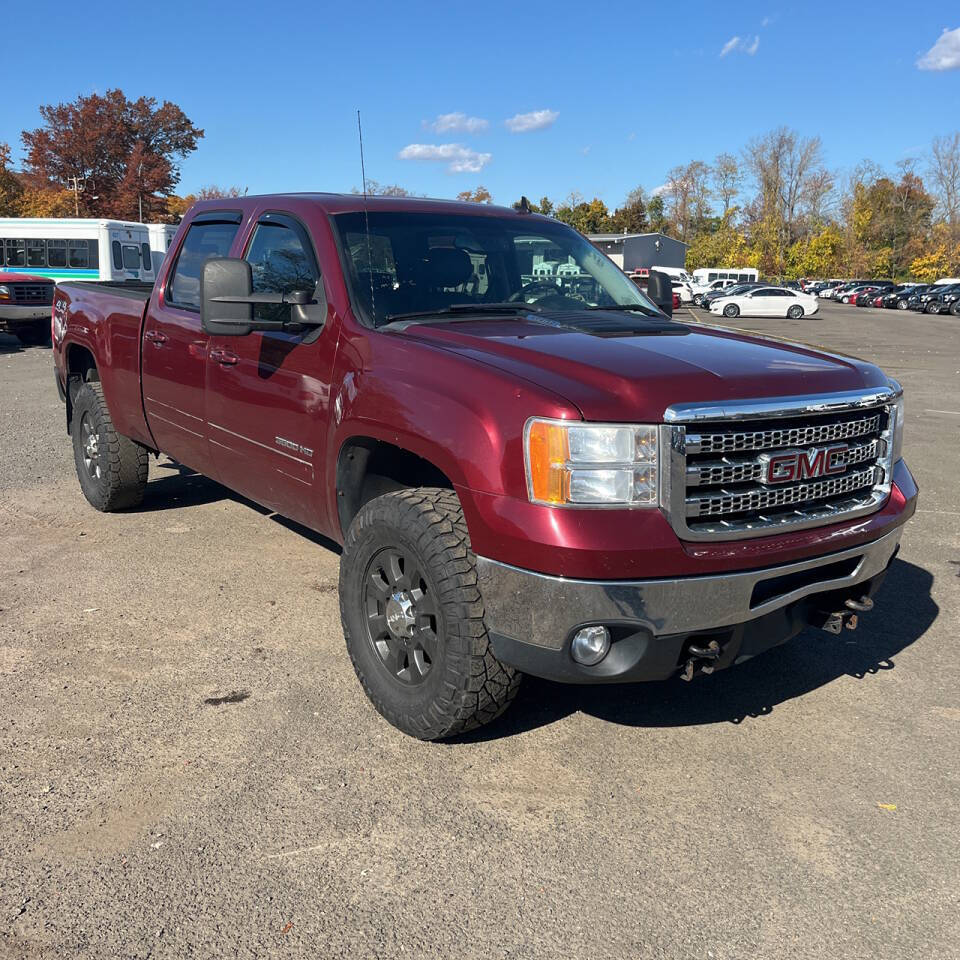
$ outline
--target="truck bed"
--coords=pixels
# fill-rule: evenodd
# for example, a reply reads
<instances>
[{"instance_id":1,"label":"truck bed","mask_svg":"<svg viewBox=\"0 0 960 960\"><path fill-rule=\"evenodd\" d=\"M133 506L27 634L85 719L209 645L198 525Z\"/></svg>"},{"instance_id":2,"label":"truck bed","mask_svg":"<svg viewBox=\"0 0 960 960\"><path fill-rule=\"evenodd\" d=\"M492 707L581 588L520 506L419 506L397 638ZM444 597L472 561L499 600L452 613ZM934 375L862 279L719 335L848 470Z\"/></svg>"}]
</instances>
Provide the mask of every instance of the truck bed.
<instances>
[{"instance_id":1,"label":"truck bed","mask_svg":"<svg viewBox=\"0 0 960 960\"><path fill-rule=\"evenodd\" d=\"M101 291L143 303L149 300L153 287L153 282L139 281L66 281L58 284L59 287L74 290L78 289L82 292Z\"/></svg>"}]
</instances>

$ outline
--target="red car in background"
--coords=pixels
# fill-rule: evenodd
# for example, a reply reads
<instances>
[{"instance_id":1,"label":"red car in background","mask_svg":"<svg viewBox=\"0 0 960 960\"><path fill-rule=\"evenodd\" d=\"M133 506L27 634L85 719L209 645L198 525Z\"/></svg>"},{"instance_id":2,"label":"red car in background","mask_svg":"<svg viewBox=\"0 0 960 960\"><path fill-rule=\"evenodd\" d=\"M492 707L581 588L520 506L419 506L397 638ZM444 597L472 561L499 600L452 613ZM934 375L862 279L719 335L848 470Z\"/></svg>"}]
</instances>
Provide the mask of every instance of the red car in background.
<instances>
[{"instance_id":1,"label":"red car in background","mask_svg":"<svg viewBox=\"0 0 960 960\"><path fill-rule=\"evenodd\" d=\"M674 290L672 293L672 305L674 311L679 310L681 306L681 300L680 296L678 292Z\"/></svg>"},{"instance_id":2,"label":"red car in background","mask_svg":"<svg viewBox=\"0 0 960 960\"><path fill-rule=\"evenodd\" d=\"M0 331L18 337L23 344L42 344L48 341L50 336L51 316L55 283L47 277L0 271Z\"/></svg>"}]
</instances>

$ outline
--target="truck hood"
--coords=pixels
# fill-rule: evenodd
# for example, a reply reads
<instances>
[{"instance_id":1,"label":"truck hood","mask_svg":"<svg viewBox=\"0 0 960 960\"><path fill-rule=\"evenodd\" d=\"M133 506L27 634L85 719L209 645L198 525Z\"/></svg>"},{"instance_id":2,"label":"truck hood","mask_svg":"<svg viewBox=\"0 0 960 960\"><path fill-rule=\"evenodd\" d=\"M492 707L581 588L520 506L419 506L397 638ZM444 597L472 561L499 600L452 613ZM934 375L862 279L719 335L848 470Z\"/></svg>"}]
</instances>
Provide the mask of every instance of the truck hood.
<instances>
[{"instance_id":1,"label":"truck hood","mask_svg":"<svg viewBox=\"0 0 960 960\"><path fill-rule=\"evenodd\" d=\"M693 324L651 324L647 333L639 321L631 332L612 335L551 325L540 318L503 318L408 326L405 335L496 367L509 374L540 385L574 403L586 420L659 422L670 404L800 396L886 386L887 378L875 365L804 346ZM597 324L598 315L593 313L587 322Z\"/></svg>"}]
</instances>

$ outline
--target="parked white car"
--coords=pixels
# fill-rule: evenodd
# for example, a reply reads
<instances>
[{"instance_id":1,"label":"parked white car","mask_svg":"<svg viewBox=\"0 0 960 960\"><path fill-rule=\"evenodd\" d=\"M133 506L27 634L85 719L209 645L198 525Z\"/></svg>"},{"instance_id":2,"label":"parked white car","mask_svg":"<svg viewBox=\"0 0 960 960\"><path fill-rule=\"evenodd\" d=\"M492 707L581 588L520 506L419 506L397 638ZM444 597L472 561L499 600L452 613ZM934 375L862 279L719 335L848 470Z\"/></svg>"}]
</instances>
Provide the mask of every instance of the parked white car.
<instances>
[{"instance_id":1,"label":"parked white car","mask_svg":"<svg viewBox=\"0 0 960 960\"><path fill-rule=\"evenodd\" d=\"M710 312L729 318L735 318L739 316L752 317L787 317L795 319L814 314L818 311L819 305L816 297L802 292L780 287L758 287L738 295L716 298L710 305Z\"/></svg>"}]
</instances>

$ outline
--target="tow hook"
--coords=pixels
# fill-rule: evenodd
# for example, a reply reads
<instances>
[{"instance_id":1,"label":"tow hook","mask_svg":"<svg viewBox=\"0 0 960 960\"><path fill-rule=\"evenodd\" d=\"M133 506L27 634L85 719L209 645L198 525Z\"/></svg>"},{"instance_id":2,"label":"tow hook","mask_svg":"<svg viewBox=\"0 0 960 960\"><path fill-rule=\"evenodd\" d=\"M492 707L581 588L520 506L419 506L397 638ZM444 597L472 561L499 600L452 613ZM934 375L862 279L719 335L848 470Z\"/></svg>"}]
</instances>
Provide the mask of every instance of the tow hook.
<instances>
[{"instance_id":1,"label":"tow hook","mask_svg":"<svg viewBox=\"0 0 960 960\"><path fill-rule=\"evenodd\" d=\"M719 643L715 640L711 640L705 647L691 643L688 647L688 656L680 678L688 682L692 680L697 670L705 674L712 674L715 668L714 664L720 657L722 652Z\"/></svg>"},{"instance_id":2,"label":"tow hook","mask_svg":"<svg viewBox=\"0 0 960 960\"><path fill-rule=\"evenodd\" d=\"M874 605L872 599L867 596L859 598L849 598L844 602L845 610L831 612L827 615L821 629L838 636L844 628L855 631L858 625L858 615L872 610Z\"/></svg>"}]
</instances>

